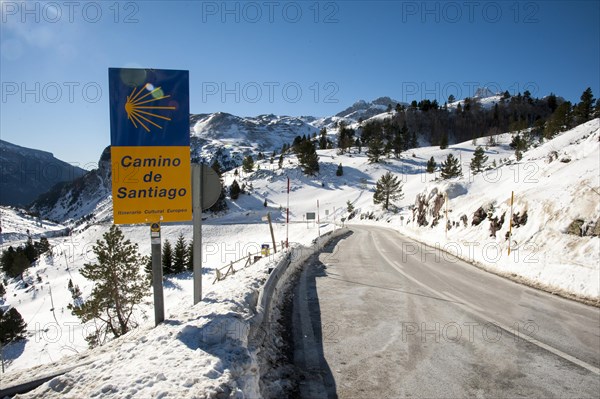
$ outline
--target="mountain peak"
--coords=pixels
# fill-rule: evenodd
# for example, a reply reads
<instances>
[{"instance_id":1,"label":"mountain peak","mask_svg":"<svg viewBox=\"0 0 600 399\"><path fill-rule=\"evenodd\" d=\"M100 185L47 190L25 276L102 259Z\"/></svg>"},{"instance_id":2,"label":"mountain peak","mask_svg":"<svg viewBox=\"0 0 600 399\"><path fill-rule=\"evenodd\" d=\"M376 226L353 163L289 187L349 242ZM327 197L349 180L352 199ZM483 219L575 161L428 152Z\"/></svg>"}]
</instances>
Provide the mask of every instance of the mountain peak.
<instances>
[{"instance_id":1,"label":"mountain peak","mask_svg":"<svg viewBox=\"0 0 600 399\"><path fill-rule=\"evenodd\" d=\"M486 87L479 87L475 92L473 97L476 98L486 98L495 96L497 95Z\"/></svg>"}]
</instances>

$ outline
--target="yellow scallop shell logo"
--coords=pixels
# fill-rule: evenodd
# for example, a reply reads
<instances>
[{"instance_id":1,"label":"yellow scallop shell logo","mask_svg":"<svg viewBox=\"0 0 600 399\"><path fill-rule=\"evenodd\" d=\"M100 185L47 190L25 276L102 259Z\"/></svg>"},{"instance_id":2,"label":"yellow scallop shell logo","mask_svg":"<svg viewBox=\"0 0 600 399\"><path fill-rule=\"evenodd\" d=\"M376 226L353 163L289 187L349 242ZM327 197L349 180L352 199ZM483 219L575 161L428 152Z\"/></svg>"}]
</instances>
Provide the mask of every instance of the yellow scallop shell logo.
<instances>
[{"instance_id":1,"label":"yellow scallop shell logo","mask_svg":"<svg viewBox=\"0 0 600 399\"><path fill-rule=\"evenodd\" d=\"M161 87L154 88L152 84L148 83L138 89L136 86L127 98L125 105L125 110L129 119L135 127L142 126L149 134L151 125L159 129L163 129L159 124L160 120L172 120L167 116L161 115L153 112L160 110L176 110L175 106L160 105L159 101L169 98L171 95L165 95Z\"/></svg>"}]
</instances>

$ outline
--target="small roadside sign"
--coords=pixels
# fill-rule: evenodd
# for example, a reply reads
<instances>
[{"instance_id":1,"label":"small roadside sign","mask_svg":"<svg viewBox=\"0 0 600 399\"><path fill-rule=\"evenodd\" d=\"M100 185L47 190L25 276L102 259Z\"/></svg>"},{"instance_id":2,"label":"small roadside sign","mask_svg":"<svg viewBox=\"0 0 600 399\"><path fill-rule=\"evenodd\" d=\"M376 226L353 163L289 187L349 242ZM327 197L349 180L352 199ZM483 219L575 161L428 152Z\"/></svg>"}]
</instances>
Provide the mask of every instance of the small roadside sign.
<instances>
[{"instance_id":1,"label":"small roadside sign","mask_svg":"<svg viewBox=\"0 0 600 399\"><path fill-rule=\"evenodd\" d=\"M261 247L261 255L264 256L269 256L270 252L270 248L269 244L262 244Z\"/></svg>"},{"instance_id":2,"label":"small roadside sign","mask_svg":"<svg viewBox=\"0 0 600 399\"><path fill-rule=\"evenodd\" d=\"M160 224L156 223L152 223L151 226L151 244L159 244L161 243Z\"/></svg>"}]
</instances>

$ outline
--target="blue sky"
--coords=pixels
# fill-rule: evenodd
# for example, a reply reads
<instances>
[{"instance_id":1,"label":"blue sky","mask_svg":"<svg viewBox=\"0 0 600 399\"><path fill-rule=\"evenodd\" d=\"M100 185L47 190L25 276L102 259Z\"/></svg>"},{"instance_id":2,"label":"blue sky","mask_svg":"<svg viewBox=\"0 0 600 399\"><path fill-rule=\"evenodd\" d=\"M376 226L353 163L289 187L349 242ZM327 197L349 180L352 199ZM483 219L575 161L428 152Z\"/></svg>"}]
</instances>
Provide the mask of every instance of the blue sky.
<instances>
[{"instance_id":1,"label":"blue sky","mask_svg":"<svg viewBox=\"0 0 600 399\"><path fill-rule=\"evenodd\" d=\"M90 168L98 159L103 148L110 143L108 84L108 67L132 67L190 70L190 109L193 114L222 111L244 116L268 113L323 116L336 113L360 99L370 100L386 95L402 102L436 97L442 104L451 93L460 99L472 95L478 85L515 93L527 90L540 97L553 92L575 103L585 88L591 87L596 98L600 95L600 1L454 1L444 2L400 1L227 1L27 2L2 0L0 78L2 85L0 118L1 138L14 144L51 151L58 158Z\"/></svg>"}]
</instances>

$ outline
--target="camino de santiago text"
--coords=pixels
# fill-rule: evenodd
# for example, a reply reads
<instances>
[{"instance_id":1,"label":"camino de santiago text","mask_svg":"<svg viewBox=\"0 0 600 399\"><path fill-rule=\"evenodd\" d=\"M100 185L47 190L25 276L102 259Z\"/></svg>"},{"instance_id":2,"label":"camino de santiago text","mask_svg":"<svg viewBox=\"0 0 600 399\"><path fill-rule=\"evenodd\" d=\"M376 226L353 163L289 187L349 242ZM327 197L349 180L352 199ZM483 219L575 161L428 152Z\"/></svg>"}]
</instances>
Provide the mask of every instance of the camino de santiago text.
<instances>
[{"instance_id":1,"label":"camino de santiago text","mask_svg":"<svg viewBox=\"0 0 600 399\"><path fill-rule=\"evenodd\" d=\"M142 176L144 183L149 183L148 187L132 189L122 186L117 189L117 197L121 199L128 198L132 199L143 198L165 198L173 200L179 197L184 197L187 193L186 188L180 187L163 187L162 177L162 173L157 173L151 168L160 168L162 171L165 168L177 168L181 166L181 159L177 158L170 158L159 156L155 158L138 158L128 155L121 157L120 166L125 170L129 170L133 168L142 168L149 171ZM160 188L158 183L162 183Z\"/></svg>"}]
</instances>

